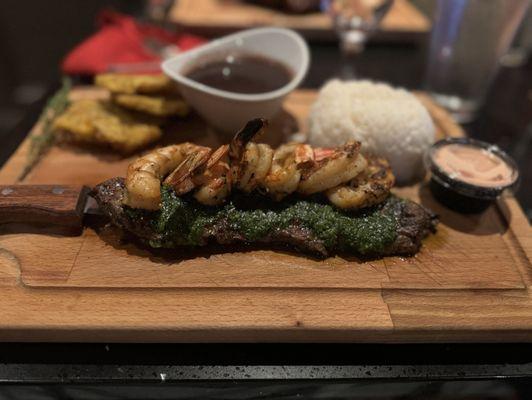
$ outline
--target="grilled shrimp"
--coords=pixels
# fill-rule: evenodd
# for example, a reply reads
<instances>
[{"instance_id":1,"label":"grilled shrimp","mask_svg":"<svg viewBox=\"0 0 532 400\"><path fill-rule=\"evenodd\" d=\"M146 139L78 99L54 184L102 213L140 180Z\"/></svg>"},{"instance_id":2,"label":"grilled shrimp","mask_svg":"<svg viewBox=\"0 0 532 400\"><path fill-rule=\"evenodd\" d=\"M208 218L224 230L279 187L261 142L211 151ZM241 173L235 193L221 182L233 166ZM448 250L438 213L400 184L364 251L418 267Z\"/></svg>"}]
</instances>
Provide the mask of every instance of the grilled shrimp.
<instances>
[{"instance_id":1,"label":"grilled shrimp","mask_svg":"<svg viewBox=\"0 0 532 400\"><path fill-rule=\"evenodd\" d=\"M172 184L178 195L187 193L195 189L194 198L199 202L206 205L219 205L230 194L233 182L241 182L243 178L248 184L254 170L259 166L260 148L255 144L250 142L262 129L266 124L265 120L256 119L247 123L245 127L237 133L229 145L224 145L218 148L215 152L198 150L195 154L190 154L184 162L169 176L165 182Z\"/></svg>"},{"instance_id":2,"label":"grilled shrimp","mask_svg":"<svg viewBox=\"0 0 532 400\"><path fill-rule=\"evenodd\" d=\"M298 192L306 195L324 191L354 178L366 167L367 163L365 159L360 153L360 143L355 141L350 141L343 146L333 149L314 149L314 160L301 164L300 168L302 172L301 180L298 187Z\"/></svg>"},{"instance_id":3,"label":"grilled shrimp","mask_svg":"<svg viewBox=\"0 0 532 400\"><path fill-rule=\"evenodd\" d=\"M264 181L263 185L275 200L280 200L284 197L296 191L300 183L301 173L299 166L308 162L313 158L312 148L309 145L294 143L282 145L274 151L270 170Z\"/></svg>"},{"instance_id":4,"label":"grilled shrimp","mask_svg":"<svg viewBox=\"0 0 532 400\"><path fill-rule=\"evenodd\" d=\"M261 186L264 181L271 168L274 151L269 145L263 144L257 144L259 155L257 163L254 170L246 184L241 184L240 189L248 193Z\"/></svg>"},{"instance_id":5,"label":"grilled shrimp","mask_svg":"<svg viewBox=\"0 0 532 400\"><path fill-rule=\"evenodd\" d=\"M194 181L198 188L193 197L199 202L206 205L217 205L224 201L231 191L231 177L228 154L229 152L229 145L223 145L218 148L210 157L205 167L203 172L195 177Z\"/></svg>"},{"instance_id":6,"label":"grilled shrimp","mask_svg":"<svg viewBox=\"0 0 532 400\"><path fill-rule=\"evenodd\" d=\"M368 165L366 169L348 183L340 185L327 191L326 195L329 201L337 207L344 209L358 209L373 206L385 200L389 194L395 180L394 176L388 163L384 158L370 157L368 160Z\"/></svg>"},{"instance_id":7,"label":"grilled shrimp","mask_svg":"<svg viewBox=\"0 0 532 400\"><path fill-rule=\"evenodd\" d=\"M169 146L158 149L138 159L129 165L126 179L127 197L124 202L127 205L134 208L139 208L151 210L155 210L159 209L160 201L160 191L161 179L167 174L173 170L189 155L202 147L189 143L181 143L183 144Z\"/></svg>"},{"instance_id":8,"label":"grilled shrimp","mask_svg":"<svg viewBox=\"0 0 532 400\"><path fill-rule=\"evenodd\" d=\"M182 195L188 193L196 187L195 176L201 168L204 165L209 161L211 150L210 148L199 148L198 150L188 155L164 181L164 183L173 187L177 195Z\"/></svg>"},{"instance_id":9,"label":"grilled shrimp","mask_svg":"<svg viewBox=\"0 0 532 400\"><path fill-rule=\"evenodd\" d=\"M262 184L271 167L274 152L271 147L265 144L261 144L249 143L246 147L242 163L241 175L237 183L237 187L241 190L247 193L250 193Z\"/></svg>"},{"instance_id":10,"label":"grilled shrimp","mask_svg":"<svg viewBox=\"0 0 532 400\"><path fill-rule=\"evenodd\" d=\"M247 193L260 188L277 201L294 192L308 195L323 191L331 203L340 208L347 209L363 208L377 204L386 198L395 179L386 160L374 157L367 160L360 153L360 142L352 141L340 147L329 149L312 147L306 144L293 143L282 145L275 150L265 144L258 144L251 141L265 128L266 120L256 119L250 121L237 133L229 144L221 146L214 152L210 148L187 143L160 148L140 158L128 167L126 185L128 194L124 203L132 207L153 210L159 209L161 181L172 186L179 196L191 192L198 202L207 205L218 205L228 197L233 186Z\"/></svg>"},{"instance_id":11,"label":"grilled shrimp","mask_svg":"<svg viewBox=\"0 0 532 400\"><path fill-rule=\"evenodd\" d=\"M248 163L250 163L254 166L257 161L258 155L256 147L252 145L251 141L260 134L267 125L267 120L260 118L249 121L239 132L238 131L230 143L229 150L229 155L232 175L234 182L239 182L244 174L248 171Z\"/></svg>"},{"instance_id":12,"label":"grilled shrimp","mask_svg":"<svg viewBox=\"0 0 532 400\"><path fill-rule=\"evenodd\" d=\"M188 193L195 190L194 197L201 203L207 205L216 205L222 202L230 192L231 187L230 172L228 161L228 145L222 145L214 153L208 148L202 148L195 152L188 155L186 159L165 179L164 183L172 186L178 196Z\"/></svg>"},{"instance_id":13,"label":"grilled shrimp","mask_svg":"<svg viewBox=\"0 0 532 400\"><path fill-rule=\"evenodd\" d=\"M247 188L258 164L260 157L260 150L257 144L253 143L248 143L245 148L243 152L241 162L240 160L239 165L238 172L235 167L236 186L240 189Z\"/></svg>"},{"instance_id":14,"label":"grilled shrimp","mask_svg":"<svg viewBox=\"0 0 532 400\"><path fill-rule=\"evenodd\" d=\"M270 146L263 144L257 144L250 141L262 134L263 128L267 125L267 121L263 119L256 119L247 123L245 127L235 135L230 147L230 156L233 181L238 188L243 191L249 193L261 185L269 172L272 164L273 151Z\"/></svg>"}]
</instances>

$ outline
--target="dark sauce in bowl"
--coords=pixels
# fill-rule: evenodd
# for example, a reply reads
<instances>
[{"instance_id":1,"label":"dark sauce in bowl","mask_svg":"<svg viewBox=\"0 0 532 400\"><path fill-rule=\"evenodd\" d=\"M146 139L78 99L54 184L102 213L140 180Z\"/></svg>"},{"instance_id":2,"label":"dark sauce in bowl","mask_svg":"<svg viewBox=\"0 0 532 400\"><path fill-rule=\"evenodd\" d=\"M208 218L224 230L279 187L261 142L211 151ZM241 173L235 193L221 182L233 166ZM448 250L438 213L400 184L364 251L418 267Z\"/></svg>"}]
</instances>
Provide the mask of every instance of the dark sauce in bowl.
<instances>
[{"instance_id":1,"label":"dark sauce in bowl","mask_svg":"<svg viewBox=\"0 0 532 400\"><path fill-rule=\"evenodd\" d=\"M279 89L288 84L292 79L294 74L289 67L275 60L256 55L246 54L231 54L222 59L212 60L206 61L195 66L186 74L187 78L216 89L243 94L255 94L271 92Z\"/></svg>"}]
</instances>

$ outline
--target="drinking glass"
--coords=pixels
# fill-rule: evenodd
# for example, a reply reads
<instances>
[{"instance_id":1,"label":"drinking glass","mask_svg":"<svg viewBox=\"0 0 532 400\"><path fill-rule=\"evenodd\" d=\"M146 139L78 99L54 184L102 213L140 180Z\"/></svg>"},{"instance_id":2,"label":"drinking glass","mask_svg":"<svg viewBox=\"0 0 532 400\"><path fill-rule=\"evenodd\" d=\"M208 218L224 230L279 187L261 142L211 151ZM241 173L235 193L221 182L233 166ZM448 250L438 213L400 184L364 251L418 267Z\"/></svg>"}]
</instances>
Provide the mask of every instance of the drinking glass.
<instances>
[{"instance_id":1,"label":"drinking glass","mask_svg":"<svg viewBox=\"0 0 532 400\"><path fill-rule=\"evenodd\" d=\"M322 2L322 7L332 16L334 27L340 38L341 51L358 53L362 51L369 35L375 30L392 5L394 0L330 0Z\"/></svg>"},{"instance_id":2,"label":"drinking glass","mask_svg":"<svg viewBox=\"0 0 532 400\"><path fill-rule=\"evenodd\" d=\"M472 121L483 102L493 78L498 70L500 58L506 53L529 5L530 0L438 0L431 37L426 82L426 89L438 103L448 109L456 120L461 123Z\"/></svg>"},{"instance_id":3,"label":"drinking glass","mask_svg":"<svg viewBox=\"0 0 532 400\"><path fill-rule=\"evenodd\" d=\"M356 77L354 66L355 57L363 51L366 42L369 37L376 29L393 4L394 0L321 0L321 6L322 10L328 13L332 18L334 28L340 39L340 47L343 59L342 69L339 76L344 79L351 79Z\"/></svg>"},{"instance_id":4,"label":"drinking glass","mask_svg":"<svg viewBox=\"0 0 532 400\"><path fill-rule=\"evenodd\" d=\"M507 67L521 67L525 65L532 53L532 7L529 7L528 11L523 20L520 27L517 32L510 49L501 59L502 66Z\"/></svg>"}]
</instances>

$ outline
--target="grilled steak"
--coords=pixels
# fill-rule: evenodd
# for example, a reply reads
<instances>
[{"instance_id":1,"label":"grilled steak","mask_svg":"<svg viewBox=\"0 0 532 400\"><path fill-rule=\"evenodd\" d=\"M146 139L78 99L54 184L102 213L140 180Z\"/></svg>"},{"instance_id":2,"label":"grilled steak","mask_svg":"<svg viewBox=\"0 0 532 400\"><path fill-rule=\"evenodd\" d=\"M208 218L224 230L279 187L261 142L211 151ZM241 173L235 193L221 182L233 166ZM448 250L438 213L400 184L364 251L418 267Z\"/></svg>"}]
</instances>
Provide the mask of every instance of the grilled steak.
<instances>
[{"instance_id":1,"label":"grilled steak","mask_svg":"<svg viewBox=\"0 0 532 400\"><path fill-rule=\"evenodd\" d=\"M254 199L247 204L239 199L233 199L223 207L212 208L201 206L190 200L178 198L169 187L163 190L161 211L152 212L132 209L122 204L126 191L123 178L115 178L104 182L94 188L92 193L102 210L114 224L127 231L154 247L175 247L183 245L205 245L212 241L221 244L252 243L268 243L286 246L324 258L334 252L345 252L374 257L389 255L413 255L420 249L422 239L435 230L437 222L435 215L416 203L392 196L379 206L365 211L351 214L337 210L330 205L303 199L293 199L274 204Z\"/></svg>"}]
</instances>

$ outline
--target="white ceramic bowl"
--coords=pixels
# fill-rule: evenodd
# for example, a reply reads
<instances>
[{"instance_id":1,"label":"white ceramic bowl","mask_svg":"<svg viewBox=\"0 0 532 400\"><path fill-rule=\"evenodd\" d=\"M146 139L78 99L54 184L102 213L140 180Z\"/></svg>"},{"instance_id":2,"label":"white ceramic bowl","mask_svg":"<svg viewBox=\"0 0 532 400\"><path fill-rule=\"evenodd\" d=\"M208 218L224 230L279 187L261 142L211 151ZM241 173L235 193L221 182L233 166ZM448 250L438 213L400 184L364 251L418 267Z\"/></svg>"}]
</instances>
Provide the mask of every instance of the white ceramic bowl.
<instances>
[{"instance_id":1,"label":"white ceramic bowl","mask_svg":"<svg viewBox=\"0 0 532 400\"><path fill-rule=\"evenodd\" d=\"M214 127L225 133L232 133L237 131L250 119L259 117L271 118L280 110L284 97L298 86L306 74L309 63L309 53L308 46L300 35L291 30L279 28L260 28L247 30L223 37L195 49L185 52L163 62L162 67L163 71L177 82L180 92L188 103L206 120ZM237 53L251 54L268 58L282 63L290 68L294 73L292 80L284 86L274 91L256 94L245 94L230 92L213 88L189 79L184 75L190 71L199 60L203 61L211 59L218 60L233 51Z\"/></svg>"}]
</instances>

